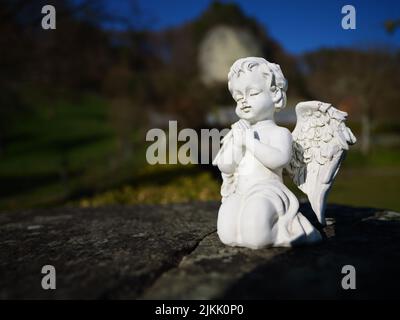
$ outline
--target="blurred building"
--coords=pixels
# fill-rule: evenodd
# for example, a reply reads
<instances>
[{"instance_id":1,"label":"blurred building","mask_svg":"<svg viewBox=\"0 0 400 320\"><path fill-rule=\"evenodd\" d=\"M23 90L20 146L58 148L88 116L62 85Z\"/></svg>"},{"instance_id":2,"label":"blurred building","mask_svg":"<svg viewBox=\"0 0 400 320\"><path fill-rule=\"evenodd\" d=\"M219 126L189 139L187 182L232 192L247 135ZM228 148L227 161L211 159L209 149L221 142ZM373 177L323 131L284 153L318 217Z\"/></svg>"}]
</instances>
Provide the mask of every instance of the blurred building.
<instances>
[{"instance_id":1,"label":"blurred building","mask_svg":"<svg viewBox=\"0 0 400 320\"><path fill-rule=\"evenodd\" d=\"M254 36L249 32L244 29L222 25L213 28L206 34L200 45L199 52L199 62L202 81L207 85L212 85L219 82L226 82L230 67L237 59L249 56L261 56L262 52L260 47Z\"/></svg>"}]
</instances>

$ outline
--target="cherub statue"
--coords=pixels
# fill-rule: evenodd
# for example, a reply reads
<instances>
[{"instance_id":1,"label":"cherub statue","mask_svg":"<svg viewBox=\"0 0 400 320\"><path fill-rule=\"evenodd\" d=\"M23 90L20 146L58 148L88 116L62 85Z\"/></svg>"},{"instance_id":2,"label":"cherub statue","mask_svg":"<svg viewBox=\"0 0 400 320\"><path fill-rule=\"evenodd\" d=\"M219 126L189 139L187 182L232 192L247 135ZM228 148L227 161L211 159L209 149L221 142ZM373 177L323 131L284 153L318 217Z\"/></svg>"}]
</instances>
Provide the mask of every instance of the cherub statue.
<instances>
[{"instance_id":1,"label":"cherub statue","mask_svg":"<svg viewBox=\"0 0 400 320\"><path fill-rule=\"evenodd\" d=\"M232 66L228 75L228 88L237 104L236 113L240 119L222 140L222 146L213 162L221 170L223 181L221 189L222 203L219 210L217 227L220 240L226 245L247 247L255 249L268 246L290 246L321 241L320 233L299 210L299 203L297 197L283 184L282 172L285 167L295 183L308 197L312 207L320 223L325 224L324 210L327 194L337 173L345 152L356 140L350 129L345 126L346 113L338 110L329 104L316 101L301 102L296 107L297 123L293 133L275 123L273 114L286 106L287 81L284 77L280 66L258 57L250 57L237 60Z\"/></svg>"}]
</instances>

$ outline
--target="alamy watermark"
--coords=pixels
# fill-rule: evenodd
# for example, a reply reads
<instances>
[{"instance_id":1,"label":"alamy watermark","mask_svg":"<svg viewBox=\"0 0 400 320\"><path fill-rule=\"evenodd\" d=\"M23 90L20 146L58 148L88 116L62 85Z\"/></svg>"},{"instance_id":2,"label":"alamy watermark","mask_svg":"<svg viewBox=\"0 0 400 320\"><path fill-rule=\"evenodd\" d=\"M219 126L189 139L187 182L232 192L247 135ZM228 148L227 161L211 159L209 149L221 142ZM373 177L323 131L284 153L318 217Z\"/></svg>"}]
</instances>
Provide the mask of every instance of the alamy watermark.
<instances>
[{"instance_id":1,"label":"alamy watermark","mask_svg":"<svg viewBox=\"0 0 400 320\"><path fill-rule=\"evenodd\" d=\"M55 30L56 28L56 10L54 6L52 5L46 5L42 7L41 13L44 14L44 17L42 18L41 25L44 30Z\"/></svg>"},{"instance_id":2,"label":"alamy watermark","mask_svg":"<svg viewBox=\"0 0 400 320\"><path fill-rule=\"evenodd\" d=\"M347 4L349 5L344 5L341 9L341 13L344 15L341 21L341 25L344 30L356 30L356 10L353 5ZM44 30L56 30L56 8L52 5L46 5L42 7L41 13L45 15L42 19L41 25Z\"/></svg>"},{"instance_id":3,"label":"alamy watermark","mask_svg":"<svg viewBox=\"0 0 400 320\"><path fill-rule=\"evenodd\" d=\"M345 15L343 16L341 21L341 25L344 30L355 30L356 28L356 10L354 6L352 5L346 5L342 7L341 12L341 13Z\"/></svg>"},{"instance_id":4,"label":"alamy watermark","mask_svg":"<svg viewBox=\"0 0 400 320\"><path fill-rule=\"evenodd\" d=\"M209 129L201 129L200 133L193 129L189 128L182 129L178 133L178 125L177 121L169 121L168 130L167 132L159 128L153 128L146 133L146 142L154 142L147 148L146 155L146 159L148 163L152 165L159 164L208 164L215 158L219 150L221 140L230 130L226 129L219 130L215 128Z\"/></svg>"},{"instance_id":5,"label":"alamy watermark","mask_svg":"<svg viewBox=\"0 0 400 320\"><path fill-rule=\"evenodd\" d=\"M356 270L354 266L352 265L346 265L342 267L341 273L346 275L342 278L341 285L344 290L350 290L348 289L355 290L356 288Z\"/></svg>"},{"instance_id":6,"label":"alamy watermark","mask_svg":"<svg viewBox=\"0 0 400 320\"><path fill-rule=\"evenodd\" d=\"M245 120L240 120L232 125L232 129L226 129L219 130L215 128L209 129L201 129L198 131L188 128L183 129L178 132L178 125L177 121L170 121L167 132L159 128L152 129L147 132L146 137L146 142L154 142L146 149L146 159L148 163L152 165L159 164L210 164L226 166L237 165L243 157L247 150L255 150L259 138L257 132L249 124L245 127L239 125ZM254 163L252 163L241 170L250 170Z\"/></svg>"},{"instance_id":7,"label":"alamy watermark","mask_svg":"<svg viewBox=\"0 0 400 320\"><path fill-rule=\"evenodd\" d=\"M42 289L47 290L55 290L56 288L56 270L54 266L52 265L44 265L41 270L41 273L45 275L46 276L43 276L41 283Z\"/></svg>"}]
</instances>

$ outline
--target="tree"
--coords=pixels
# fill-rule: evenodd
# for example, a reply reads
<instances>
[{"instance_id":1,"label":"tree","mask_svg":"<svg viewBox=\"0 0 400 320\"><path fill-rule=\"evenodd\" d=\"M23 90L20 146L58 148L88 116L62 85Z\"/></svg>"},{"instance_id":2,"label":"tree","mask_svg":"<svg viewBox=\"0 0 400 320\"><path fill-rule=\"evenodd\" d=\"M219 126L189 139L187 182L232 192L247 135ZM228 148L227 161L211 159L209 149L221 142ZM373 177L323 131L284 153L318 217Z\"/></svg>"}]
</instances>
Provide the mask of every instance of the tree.
<instances>
[{"instance_id":1,"label":"tree","mask_svg":"<svg viewBox=\"0 0 400 320\"><path fill-rule=\"evenodd\" d=\"M307 54L303 57L309 89L315 98L328 101L341 106L346 101L352 101L352 117L360 116L362 127L361 149L365 154L369 151L371 143L371 132L373 123L379 119L392 118L399 113L398 108L400 101L397 88L400 84L398 75L400 71L400 59L395 55L389 52L375 50L365 51L350 49L326 49Z\"/></svg>"},{"instance_id":2,"label":"tree","mask_svg":"<svg viewBox=\"0 0 400 320\"><path fill-rule=\"evenodd\" d=\"M387 20L384 25L386 30L389 34L393 34L395 32L397 28L400 28L400 19L396 20Z\"/></svg>"}]
</instances>

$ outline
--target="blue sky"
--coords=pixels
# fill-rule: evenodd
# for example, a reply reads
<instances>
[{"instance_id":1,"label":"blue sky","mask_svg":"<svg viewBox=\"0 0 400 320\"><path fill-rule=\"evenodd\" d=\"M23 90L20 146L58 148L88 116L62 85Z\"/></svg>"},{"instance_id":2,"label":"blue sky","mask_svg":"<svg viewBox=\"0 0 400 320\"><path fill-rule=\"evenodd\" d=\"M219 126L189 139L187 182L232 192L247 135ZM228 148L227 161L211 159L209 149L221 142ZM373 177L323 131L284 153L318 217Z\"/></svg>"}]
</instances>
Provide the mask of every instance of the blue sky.
<instances>
[{"instance_id":1,"label":"blue sky","mask_svg":"<svg viewBox=\"0 0 400 320\"><path fill-rule=\"evenodd\" d=\"M323 47L342 47L355 46L359 47L380 46L400 48L400 28L392 35L387 34L383 26L384 21L388 19L400 19L400 0L352 0L348 1L334 0L288 0L284 1L256 0L238 0L221 2L236 2L248 16L256 18L267 30L269 34L283 46L290 53L297 54ZM198 17L210 4L213 0L136 0L146 19L140 23L154 30L159 30L167 27L176 26ZM341 8L347 4L352 4L356 9L356 30L342 30L341 25L342 16ZM132 11L128 0L110 0L107 5L108 9L122 15L129 17Z\"/></svg>"}]
</instances>

